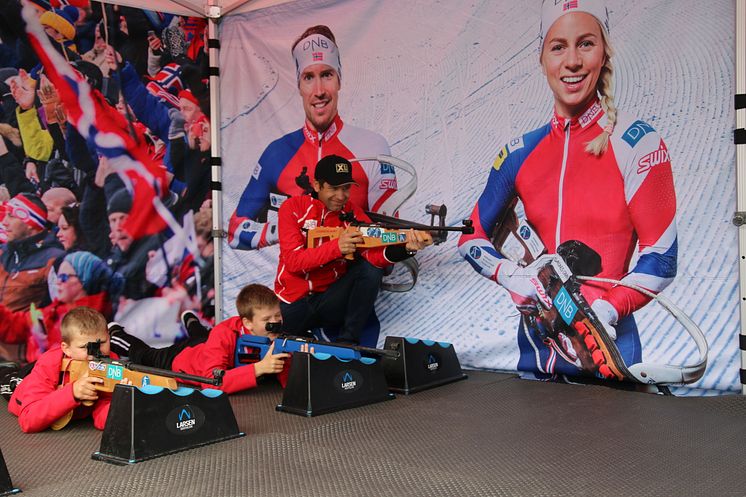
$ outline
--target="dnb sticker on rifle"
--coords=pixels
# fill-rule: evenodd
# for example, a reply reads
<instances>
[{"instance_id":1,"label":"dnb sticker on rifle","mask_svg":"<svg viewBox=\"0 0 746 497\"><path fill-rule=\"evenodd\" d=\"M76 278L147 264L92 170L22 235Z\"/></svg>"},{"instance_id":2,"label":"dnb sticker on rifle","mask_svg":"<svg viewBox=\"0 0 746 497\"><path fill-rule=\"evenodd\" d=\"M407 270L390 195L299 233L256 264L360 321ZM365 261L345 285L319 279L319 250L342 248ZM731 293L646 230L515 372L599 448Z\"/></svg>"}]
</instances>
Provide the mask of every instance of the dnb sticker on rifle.
<instances>
[{"instance_id":1,"label":"dnb sticker on rifle","mask_svg":"<svg viewBox=\"0 0 746 497\"><path fill-rule=\"evenodd\" d=\"M393 232L383 232L381 236L383 243L397 243L398 239L398 237L397 233Z\"/></svg>"},{"instance_id":2,"label":"dnb sticker on rifle","mask_svg":"<svg viewBox=\"0 0 746 497\"><path fill-rule=\"evenodd\" d=\"M573 301L567 290L562 286L553 301L554 306L561 317L566 324L570 325L578 310L577 306Z\"/></svg>"},{"instance_id":3,"label":"dnb sticker on rifle","mask_svg":"<svg viewBox=\"0 0 746 497\"><path fill-rule=\"evenodd\" d=\"M119 380L123 379L123 367L114 365L109 365L106 373L106 377L110 379Z\"/></svg>"}]
</instances>

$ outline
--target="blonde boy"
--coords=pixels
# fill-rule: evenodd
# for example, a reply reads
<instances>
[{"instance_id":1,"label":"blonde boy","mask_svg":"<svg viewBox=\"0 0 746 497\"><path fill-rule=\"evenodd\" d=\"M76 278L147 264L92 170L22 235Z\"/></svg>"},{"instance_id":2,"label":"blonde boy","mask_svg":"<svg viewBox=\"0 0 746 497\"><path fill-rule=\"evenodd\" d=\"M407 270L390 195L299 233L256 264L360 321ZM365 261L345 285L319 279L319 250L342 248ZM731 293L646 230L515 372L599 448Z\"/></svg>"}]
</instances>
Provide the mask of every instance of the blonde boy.
<instances>
[{"instance_id":1,"label":"blonde boy","mask_svg":"<svg viewBox=\"0 0 746 497\"><path fill-rule=\"evenodd\" d=\"M110 394L98 392L95 388L97 384L103 383L103 379L85 376L71 383L66 372L60 382L61 363L65 357L76 360L91 360L87 350L87 343L100 341L101 354L109 355L110 349L106 318L101 313L88 307L81 306L70 310L63 319L61 325L62 340L60 346L51 349L43 354L36 363L30 374L17 386L9 402L9 411L18 417L21 429L27 433L43 431L72 410L74 420L92 416L96 429L103 429L110 405ZM82 405L83 400L93 402L90 406Z\"/></svg>"}]
</instances>

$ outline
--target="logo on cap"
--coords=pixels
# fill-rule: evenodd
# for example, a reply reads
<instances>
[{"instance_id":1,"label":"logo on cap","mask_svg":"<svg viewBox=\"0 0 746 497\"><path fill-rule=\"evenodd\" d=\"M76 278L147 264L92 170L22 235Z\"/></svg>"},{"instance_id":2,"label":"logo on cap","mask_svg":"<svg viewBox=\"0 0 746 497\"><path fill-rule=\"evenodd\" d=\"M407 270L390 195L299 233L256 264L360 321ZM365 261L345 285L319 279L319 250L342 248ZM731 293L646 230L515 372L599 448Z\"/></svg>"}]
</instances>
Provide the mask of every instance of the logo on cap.
<instances>
[{"instance_id":1,"label":"logo on cap","mask_svg":"<svg viewBox=\"0 0 746 497\"><path fill-rule=\"evenodd\" d=\"M344 163L337 163L336 166L336 172L339 173L348 173L349 171L348 164Z\"/></svg>"}]
</instances>

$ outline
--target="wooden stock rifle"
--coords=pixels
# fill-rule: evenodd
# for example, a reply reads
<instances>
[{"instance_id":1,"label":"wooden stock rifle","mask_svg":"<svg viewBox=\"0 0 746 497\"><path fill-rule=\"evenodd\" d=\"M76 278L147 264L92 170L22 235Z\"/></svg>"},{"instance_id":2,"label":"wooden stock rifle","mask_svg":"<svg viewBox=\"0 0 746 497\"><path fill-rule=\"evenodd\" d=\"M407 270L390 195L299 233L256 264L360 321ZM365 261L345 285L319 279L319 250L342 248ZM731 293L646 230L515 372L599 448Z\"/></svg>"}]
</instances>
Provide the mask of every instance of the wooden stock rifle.
<instances>
[{"instance_id":1,"label":"wooden stock rifle","mask_svg":"<svg viewBox=\"0 0 746 497\"><path fill-rule=\"evenodd\" d=\"M395 245L401 245L406 243L406 233L410 229L440 234L451 232L458 232L471 235L474 231L471 220L466 219L462 221L463 227L437 226L411 222L388 216L377 216L377 222L366 223L356 220L352 212L347 213L340 213L340 220L350 222L350 226L360 231L363 237L363 242L356 245L359 249ZM339 238L347 228L343 227L329 227L321 226L307 230L307 248L315 248L328 241ZM350 260L354 258L354 254L348 254L344 257Z\"/></svg>"},{"instance_id":2,"label":"wooden stock rifle","mask_svg":"<svg viewBox=\"0 0 746 497\"><path fill-rule=\"evenodd\" d=\"M60 372L69 374L69 379L67 383L73 383L86 375L90 377L101 378L103 382L94 386L96 390L102 392L113 392L116 385L124 382L139 387L149 385L167 388L174 390L180 387L177 380L184 382L200 383L218 386L222 385L223 370L218 369L214 370L212 378L193 375L140 365L127 361L112 359L101 354L100 349L101 340L87 343L87 354L94 358L90 360L76 360L65 357L61 364ZM57 430L64 428L69 422L74 411L70 411L52 425L52 429ZM94 401L84 400L82 404L88 406L93 405Z\"/></svg>"}]
</instances>

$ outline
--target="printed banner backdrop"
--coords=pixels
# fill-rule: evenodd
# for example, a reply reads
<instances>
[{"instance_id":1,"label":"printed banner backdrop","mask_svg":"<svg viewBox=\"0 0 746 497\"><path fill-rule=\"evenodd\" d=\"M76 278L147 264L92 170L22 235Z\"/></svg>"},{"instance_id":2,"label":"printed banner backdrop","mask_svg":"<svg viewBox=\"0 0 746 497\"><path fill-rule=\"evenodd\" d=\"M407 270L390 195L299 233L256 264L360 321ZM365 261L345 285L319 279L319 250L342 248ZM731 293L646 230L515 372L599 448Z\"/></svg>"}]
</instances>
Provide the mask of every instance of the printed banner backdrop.
<instances>
[{"instance_id":1,"label":"printed banner backdrop","mask_svg":"<svg viewBox=\"0 0 746 497\"><path fill-rule=\"evenodd\" d=\"M429 223L425 204L446 204L451 226L470 215L500 149L513 138L546 124L552 116L553 98L539 64L540 0L517 3L508 1L442 2L427 0L404 2L371 0L319 1L302 0L224 19L221 25L221 126L223 150L224 223L226 227L252 174L256 174L257 159L270 142L303 126L304 114L290 50L293 42L307 27L326 23L335 34L340 51L342 70L339 113L344 122L382 134L391 146L391 155L413 164L417 172L417 190L398 211L403 219ZM616 106L655 127L665 142L671 157L677 201L678 271L674 282L662 292L699 324L709 343L707 373L689 388L677 389L678 394L734 393L738 388L737 233L730 222L735 197L732 94L734 85L734 3L729 0L709 1L626 0L609 2ZM421 268L416 286L407 293L380 292L375 309L381 322L380 345L387 334L453 342L464 367L514 371L518 363L517 329L519 314L505 289L476 273L457 251L457 235L450 234L447 243L427 248L416 256ZM691 364L698 359L697 347L681 325L656 302L635 312L645 362L665 364ZM234 300L241 286L255 282L273 286L279 247L236 251L226 245L223 269L225 315L235 314ZM400 186L407 175L397 170Z\"/></svg>"}]
</instances>

